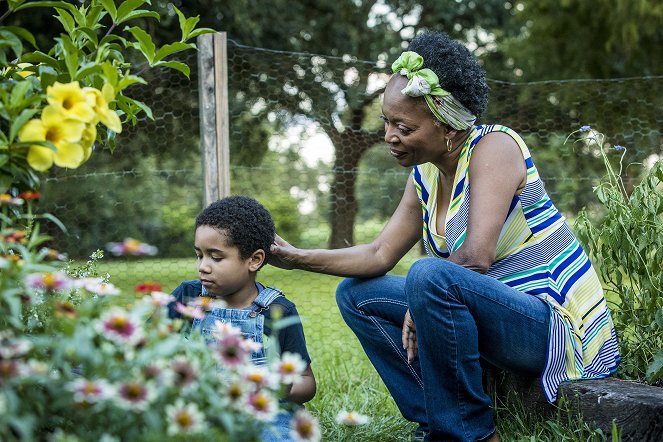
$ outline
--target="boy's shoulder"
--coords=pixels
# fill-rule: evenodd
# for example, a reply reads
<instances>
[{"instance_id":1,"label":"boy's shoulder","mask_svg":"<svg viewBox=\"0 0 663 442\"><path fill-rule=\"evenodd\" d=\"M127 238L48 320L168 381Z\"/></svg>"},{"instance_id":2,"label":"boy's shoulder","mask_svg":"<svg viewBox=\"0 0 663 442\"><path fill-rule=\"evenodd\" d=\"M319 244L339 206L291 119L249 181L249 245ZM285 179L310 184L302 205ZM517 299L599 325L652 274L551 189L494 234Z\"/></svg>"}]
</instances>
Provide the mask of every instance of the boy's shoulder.
<instances>
[{"instance_id":1,"label":"boy's shoulder","mask_svg":"<svg viewBox=\"0 0 663 442\"><path fill-rule=\"evenodd\" d=\"M200 280L188 280L178 284L180 285L174 289L173 293L174 295L185 296L189 297L194 296L199 296L202 292L202 284Z\"/></svg>"},{"instance_id":2,"label":"boy's shoulder","mask_svg":"<svg viewBox=\"0 0 663 442\"><path fill-rule=\"evenodd\" d=\"M291 314L297 314L296 305L290 300L286 297L280 289L273 287L266 286L263 290L269 289L274 290L280 292L281 296L277 296L270 304L270 308L275 305L281 307L282 313L286 315Z\"/></svg>"}]
</instances>

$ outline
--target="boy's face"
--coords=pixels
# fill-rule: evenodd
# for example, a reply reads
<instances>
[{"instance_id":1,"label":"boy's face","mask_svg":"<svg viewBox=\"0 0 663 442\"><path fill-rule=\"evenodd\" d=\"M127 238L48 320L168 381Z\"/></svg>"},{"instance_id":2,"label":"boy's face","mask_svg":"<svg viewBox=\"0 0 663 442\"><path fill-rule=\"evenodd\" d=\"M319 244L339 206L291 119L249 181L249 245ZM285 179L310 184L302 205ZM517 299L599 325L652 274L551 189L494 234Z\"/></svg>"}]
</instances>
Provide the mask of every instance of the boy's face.
<instances>
[{"instance_id":1,"label":"boy's face","mask_svg":"<svg viewBox=\"0 0 663 442\"><path fill-rule=\"evenodd\" d=\"M222 297L228 297L242 293L249 294L254 292L255 286L254 276L264 259L264 252L260 249L245 259L241 258L238 247L228 245L226 235L221 231L209 226L200 226L196 229L194 246L198 260L198 273L203 286L207 289L210 294Z\"/></svg>"}]
</instances>

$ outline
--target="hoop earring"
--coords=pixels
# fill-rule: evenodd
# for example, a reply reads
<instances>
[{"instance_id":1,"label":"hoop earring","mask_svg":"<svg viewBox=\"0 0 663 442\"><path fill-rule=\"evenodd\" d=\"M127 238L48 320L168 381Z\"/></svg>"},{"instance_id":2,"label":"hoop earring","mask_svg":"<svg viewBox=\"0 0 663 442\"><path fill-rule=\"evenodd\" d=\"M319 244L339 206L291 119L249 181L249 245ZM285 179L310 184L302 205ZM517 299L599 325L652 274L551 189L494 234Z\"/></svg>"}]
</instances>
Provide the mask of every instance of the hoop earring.
<instances>
[{"instance_id":1,"label":"hoop earring","mask_svg":"<svg viewBox=\"0 0 663 442\"><path fill-rule=\"evenodd\" d=\"M446 143L447 151L447 152L451 152L453 145L451 139L447 139Z\"/></svg>"}]
</instances>

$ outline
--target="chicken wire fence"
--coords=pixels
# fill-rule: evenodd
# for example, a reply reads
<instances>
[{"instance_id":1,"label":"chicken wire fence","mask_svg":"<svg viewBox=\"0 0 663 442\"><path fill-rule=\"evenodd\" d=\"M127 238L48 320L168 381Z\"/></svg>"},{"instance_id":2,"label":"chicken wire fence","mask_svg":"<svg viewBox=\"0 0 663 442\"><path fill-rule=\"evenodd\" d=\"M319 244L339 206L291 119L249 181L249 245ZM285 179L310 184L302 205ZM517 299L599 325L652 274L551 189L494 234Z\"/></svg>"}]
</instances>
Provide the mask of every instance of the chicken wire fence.
<instances>
[{"instance_id":1,"label":"chicken wire fence","mask_svg":"<svg viewBox=\"0 0 663 442\"><path fill-rule=\"evenodd\" d=\"M227 50L230 132L231 193L250 195L262 202L273 214L280 235L301 247L339 247L371 239L380 230L400 199L408 173L391 159L383 139L383 123L379 120L381 92L389 76L388 62L368 62L352 58L268 50L240 45L230 41ZM43 183L40 210L56 215L68 229L64 232L54 225L41 226L53 237L50 246L81 262L99 248L106 251L98 266L130 298L139 284L151 281L159 284L164 291L171 291L181 280L197 278L192 242L194 218L202 207L203 193L197 59L194 53L186 60L191 68L190 80L173 71L158 70L145 74L149 87L136 87L131 95L153 108L154 120L143 118L135 127L125 124L114 152L98 147L87 164L76 170L53 170ZM524 137L554 202L570 219L582 207L594 208L597 202L591 190L605 170L597 150L578 143L564 142L569 134L585 124L605 133L610 143L627 147L625 177L633 185L645 165L662 155L663 76L608 80L579 80L514 83L491 81L489 108L480 121L508 125ZM259 276L261 282L283 288L298 303L300 313L311 321L327 323L335 329L339 319L334 308L334 288L340 279L298 272L288 272L266 266ZM141 256L141 243L155 247L154 256ZM124 256L114 256L124 241ZM406 264L394 270L403 273Z\"/></svg>"}]
</instances>

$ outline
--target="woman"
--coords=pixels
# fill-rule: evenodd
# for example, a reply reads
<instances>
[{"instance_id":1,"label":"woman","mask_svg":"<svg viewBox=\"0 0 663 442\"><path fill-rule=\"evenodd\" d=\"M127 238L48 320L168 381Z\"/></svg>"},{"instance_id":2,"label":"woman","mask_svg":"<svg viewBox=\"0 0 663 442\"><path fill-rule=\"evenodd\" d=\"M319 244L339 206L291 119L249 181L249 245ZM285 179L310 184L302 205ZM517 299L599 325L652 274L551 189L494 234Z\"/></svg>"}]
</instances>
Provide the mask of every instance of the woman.
<instances>
[{"instance_id":1,"label":"woman","mask_svg":"<svg viewBox=\"0 0 663 442\"><path fill-rule=\"evenodd\" d=\"M347 277L337 288L337 302L347 324L352 328L406 419L419 423L418 433L428 440L497 441L490 398L483 390L481 360L510 371L540 378L547 400L554 402L560 382L570 379L605 377L614 372L619 362L616 338L600 283L587 257L563 218L549 199L523 140L514 131L499 125L474 125L476 118L485 110L488 90L484 72L466 48L443 33L426 33L417 35L392 67L394 74L385 88L382 111L390 153L403 167L412 167L401 201L383 231L372 243L334 250L300 250L277 237L272 250L276 256L275 265ZM429 258L414 262L406 277L385 275L418 241L422 232Z\"/></svg>"}]
</instances>

